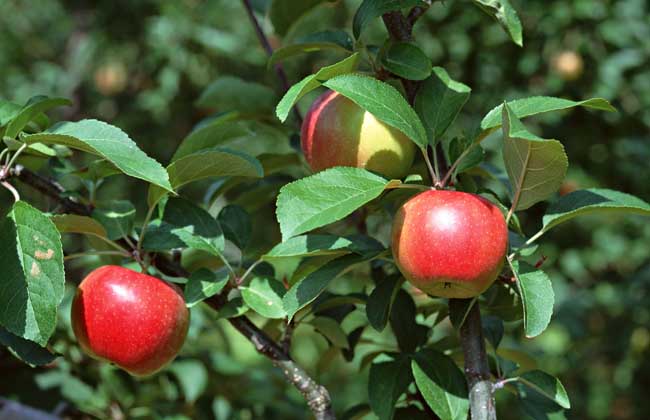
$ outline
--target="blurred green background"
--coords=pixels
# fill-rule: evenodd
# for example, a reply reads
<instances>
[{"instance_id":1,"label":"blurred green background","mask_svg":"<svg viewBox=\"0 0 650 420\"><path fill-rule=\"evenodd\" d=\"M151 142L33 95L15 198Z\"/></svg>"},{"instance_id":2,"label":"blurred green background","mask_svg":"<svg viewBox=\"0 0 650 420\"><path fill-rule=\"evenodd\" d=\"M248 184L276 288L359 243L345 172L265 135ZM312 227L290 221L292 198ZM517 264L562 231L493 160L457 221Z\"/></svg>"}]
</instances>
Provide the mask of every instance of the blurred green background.
<instances>
[{"instance_id":1,"label":"blurred green background","mask_svg":"<svg viewBox=\"0 0 650 420\"><path fill-rule=\"evenodd\" d=\"M208 84L226 75L271 86L276 101L282 90L260 47L241 2L229 0L109 1L3 0L0 4L0 97L22 103L35 94L71 97L75 104L56 116L65 119L97 118L121 127L149 154L165 164L181 140L208 113L195 103ZM528 120L536 134L563 141L571 164L563 191L595 186L622 190L650 201L650 6L646 0L559 0L513 1L524 24L524 49L515 46L496 23L467 1L449 0L435 4L415 27L415 40L436 65L445 67L452 77L472 87L472 95L454 128L469 131L487 111L504 100L540 94L578 99L600 96L610 100L620 112L604 114L582 109ZM650 304L650 224L642 218L624 217L579 218L542 238L542 254L548 257L543 266L551 276L556 296L556 312L546 333L533 340L523 339L520 324L511 325L503 346L533 353L541 368L559 377L569 392L573 406L567 417L581 419L640 419L650 417ZM147 380L134 380L123 373L83 357L73 343L67 312L68 299L63 307L55 349L67 355L50 368L29 369L0 349L0 395L48 411L56 410L67 417L136 418L300 419L309 417L299 394L286 386L280 374L224 321L213 320L208 311L194 310L190 336L179 360L163 373ZM327 350L327 342L307 326L297 329L292 355L331 390L337 413L366 400L367 368L357 373L364 355L373 350L363 339L352 362ZM331 28L351 29L351 19L360 1L324 2L300 17L284 36L276 34L267 14L270 1L258 0L253 3L274 46L287 45L304 34ZM291 84L340 56L330 53L317 53L284 62ZM101 191L106 197L130 199L143 206L145 185L117 177ZM526 233L535 233L546 204L542 202L521 216ZM364 32L364 42L381 45L386 34L379 18ZM507 409L512 402L503 390L498 396L501 418L520 418L519 412ZM278 236L270 210L265 206L256 221L268 220L271 241ZM364 322L358 310L343 322L347 332ZM88 267L68 266L69 279L78 282ZM500 145L498 133L485 141L486 150L496 150ZM363 338L386 342L394 340L389 333ZM227 103L218 112L237 105L235 92ZM285 126L287 137L298 129L291 121ZM1 192L0 211L10 198ZM340 280L342 291L357 289ZM277 331L277 325L266 325L268 332ZM29 200L39 197L24 189ZM310 100L300 101L303 113Z\"/></svg>"}]
</instances>

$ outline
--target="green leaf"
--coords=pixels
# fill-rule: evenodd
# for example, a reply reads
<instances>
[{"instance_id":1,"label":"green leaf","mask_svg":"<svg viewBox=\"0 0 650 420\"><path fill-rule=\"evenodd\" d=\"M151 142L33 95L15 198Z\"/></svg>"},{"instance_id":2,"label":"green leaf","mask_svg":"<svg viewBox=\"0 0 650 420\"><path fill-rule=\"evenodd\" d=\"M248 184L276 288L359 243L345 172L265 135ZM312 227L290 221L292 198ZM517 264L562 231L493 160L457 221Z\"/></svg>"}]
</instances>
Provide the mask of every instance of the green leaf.
<instances>
[{"instance_id":1,"label":"green leaf","mask_svg":"<svg viewBox=\"0 0 650 420\"><path fill-rule=\"evenodd\" d=\"M22 108L21 105L11 102L0 99L0 128L5 126L19 113Z\"/></svg>"},{"instance_id":2,"label":"green leaf","mask_svg":"<svg viewBox=\"0 0 650 420\"><path fill-rule=\"evenodd\" d=\"M229 273L227 269L223 268L215 272L205 269L200 269L192 273L185 286L184 291L185 302L187 307L192 307L201 302L221 292L226 285L229 279Z\"/></svg>"},{"instance_id":3,"label":"green leaf","mask_svg":"<svg viewBox=\"0 0 650 420\"><path fill-rule=\"evenodd\" d=\"M328 80L322 84L327 87L340 93L348 98L383 122L399 130L421 147L426 147L428 142L425 129L416 113L397 89L386 83L370 77L357 74L345 74Z\"/></svg>"},{"instance_id":4,"label":"green leaf","mask_svg":"<svg viewBox=\"0 0 650 420\"><path fill-rule=\"evenodd\" d=\"M199 124L183 141L172 158L172 162L191 154L202 150L211 149L217 146L226 147L253 156L257 156L270 153L284 155L296 152L291 147L287 132L274 126L253 120L241 120L235 121L225 118L218 118L209 122Z\"/></svg>"},{"instance_id":5,"label":"green leaf","mask_svg":"<svg viewBox=\"0 0 650 420\"><path fill-rule=\"evenodd\" d=\"M115 240L129 235L133 229L134 221L136 214L135 208L131 202L123 200L114 200L106 203L102 203L96 208L93 211L92 217L103 225L106 230L109 239Z\"/></svg>"},{"instance_id":6,"label":"green leaf","mask_svg":"<svg viewBox=\"0 0 650 420\"><path fill-rule=\"evenodd\" d=\"M353 19L353 34L355 38L359 38L364 28L373 20L386 13L412 7L418 5L422 5L425 3L420 0L364 0L359 7L356 12Z\"/></svg>"},{"instance_id":7,"label":"green leaf","mask_svg":"<svg viewBox=\"0 0 650 420\"><path fill-rule=\"evenodd\" d=\"M225 238L232 242L241 249L245 249L248 244L252 233L252 222L251 217L245 209L237 205L226 205L219 213L217 219L224 233Z\"/></svg>"},{"instance_id":8,"label":"green leaf","mask_svg":"<svg viewBox=\"0 0 650 420\"><path fill-rule=\"evenodd\" d=\"M353 47L352 40L346 32L339 30L329 30L311 34L297 39L295 43L275 50L269 60L268 65L271 66L288 58L301 54L315 52L325 50L341 51L350 54L353 52Z\"/></svg>"},{"instance_id":9,"label":"green leaf","mask_svg":"<svg viewBox=\"0 0 650 420\"><path fill-rule=\"evenodd\" d=\"M0 344L4 345L13 355L25 363L33 367L38 366L46 365L54 361L58 356L52 353L47 349L31 341L19 337L9 332L4 328L0 326Z\"/></svg>"},{"instance_id":10,"label":"green leaf","mask_svg":"<svg viewBox=\"0 0 650 420\"><path fill-rule=\"evenodd\" d=\"M176 376L183 392L183 394L187 403L192 404L201 396L206 389L208 384L208 373L206 368L203 363L197 360L177 360L170 365L168 369L170 371Z\"/></svg>"},{"instance_id":11,"label":"green leaf","mask_svg":"<svg viewBox=\"0 0 650 420\"><path fill-rule=\"evenodd\" d=\"M57 308L63 299L64 289L64 277L63 254L60 235L54 224L47 216L23 201L17 201L4 220L0 224L0 242L2 246L0 253L0 264L3 268L3 280L0 285L0 324L14 335L37 343L44 347L54 331L57 319Z\"/></svg>"},{"instance_id":12,"label":"green leaf","mask_svg":"<svg viewBox=\"0 0 650 420\"><path fill-rule=\"evenodd\" d=\"M514 210L525 210L540 201L547 199L558 190L565 176L568 166L568 160L563 146L559 141L542 139L527 131L523 124L518 119L507 105L503 114L503 127L504 139L503 152L506 169L513 187L513 202Z\"/></svg>"},{"instance_id":13,"label":"green leaf","mask_svg":"<svg viewBox=\"0 0 650 420\"><path fill-rule=\"evenodd\" d=\"M293 0L272 0L269 12L269 17L276 33L280 35L285 35L293 23L304 14L325 0L304 0L297 2Z\"/></svg>"},{"instance_id":14,"label":"green leaf","mask_svg":"<svg viewBox=\"0 0 650 420\"><path fill-rule=\"evenodd\" d=\"M215 148L203 150L185 156L171 163L167 168L171 184L175 190L189 183L208 178L226 176L256 177L260 178L264 176L263 169L259 161L255 158L240 152L224 148ZM148 203L151 208L163 197L167 194L166 190L151 185L148 195Z\"/></svg>"},{"instance_id":15,"label":"green leaf","mask_svg":"<svg viewBox=\"0 0 650 420\"><path fill-rule=\"evenodd\" d=\"M514 43L523 47L522 26L516 11L512 6L508 0L473 0L476 5L488 14L497 20L498 22L510 36Z\"/></svg>"},{"instance_id":16,"label":"green leaf","mask_svg":"<svg viewBox=\"0 0 650 420\"><path fill-rule=\"evenodd\" d=\"M366 306L366 314L370 324L374 329L380 332L382 332L388 322L389 317L394 300L404 281L403 277L396 275L383 278L377 285L369 297Z\"/></svg>"},{"instance_id":17,"label":"green leaf","mask_svg":"<svg viewBox=\"0 0 650 420\"><path fill-rule=\"evenodd\" d=\"M308 322L333 345L342 349L348 349L349 345L348 338L341 326L336 320L328 317L320 316L322 317L316 317Z\"/></svg>"},{"instance_id":18,"label":"green leaf","mask_svg":"<svg viewBox=\"0 0 650 420\"><path fill-rule=\"evenodd\" d=\"M141 151L128 135L118 128L97 120L84 120L77 122L62 122L41 133L24 136L24 141L29 144L38 143L63 145L100 156L111 162L125 174L148 182L169 191L173 191L167 172L159 163Z\"/></svg>"},{"instance_id":19,"label":"green leaf","mask_svg":"<svg viewBox=\"0 0 650 420\"><path fill-rule=\"evenodd\" d=\"M339 255L352 252L362 255L371 252L378 252L384 249L382 245L370 238L357 236L343 237L332 235L312 234L308 234L291 238L277 245L262 257L264 260L271 261L275 259L313 256L324 255Z\"/></svg>"},{"instance_id":20,"label":"green leaf","mask_svg":"<svg viewBox=\"0 0 650 420\"><path fill-rule=\"evenodd\" d=\"M173 198L168 201L165 207L162 221L153 222L149 227L145 235L142 245L144 250L162 251L182 247L186 247L205 251L216 256L220 256L225 244L223 233L217 221L205 210L189 201L178 198Z\"/></svg>"},{"instance_id":21,"label":"green leaf","mask_svg":"<svg viewBox=\"0 0 650 420\"><path fill-rule=\"evenodd\" d=\"M400 397L407 389L413 378L409 368L410 358L402 356L395 360L376 363L373 363L370 368L368 382L368 394L370 406L373 412L378 416L380 420L392 420L395 410L395 405Z\"/></svg>"},{"instance_id":22,"label":"green leaf","mask_svg":"<svg viewBox=\"0 0 650 420\"><path fill-rule=\"evenodd\" d=\"M431 73L431 61L419 47L410 43L402 42L396 42L389 45L381 58L381 62L384 68L394 74L400 77L411 80L425 80Z\"/></svg>"},{"instance_id":23,"label":"green leaf","mask_svg":"<svg viewBox=\"0 0 650 420\"><path fill-rule=\"evenodd\" d=\"M217 318L232 318L240 316L245 314L249 309L241 297L235 297L230 299L226 304L217 311Z\"/></svg>"},{"instance_id":24,"label":"green leaf","mask_svg":"<svg viewBox=\"0 0 650 420\"><path fill-rule=\"evenodd\" d=\"M453 122L467 101L472 90L467 86L450 78L446 70L441 67L433 67L433 74L423 82L416 96L414 106L424 125L431 144L434 146L444 133Z\"/></svg>"},{"instance_id":25,"label":"green leaf","mask_svg":"<svg viewBox=\"0 0 650 420\"><path fill-rule=\"evenodd\" d=\"M549 323L553 313L554 297L554 293L550 279L544 272L524 262L514 261L509 264L517 281L522 300L524 319L524 327L525 333L528 338L534 337L540 334L545 330Z\"/></svg>"},{"instance_id":26,"label":"green leaf","mask_svg":"<svg viewBox=\"0 0 650 420\"><path fill-rule=\"evenodd\" d=\"M247 113L270 113L277 99L274 91L269 87L259 83L242 80L241 78L233 76L223 76L210 84L202 93L196 103L199 108L211 108L219 110L238 110Z\"/></svg>"},{"instance_id":27,"label":"green leaf","mask_svg":"<svg viewBox=\"0 0 650 420\"><path fill-rule=\"evenodd\" d=\"M280 224L283 241L316 228L329 224L341 219L368 202L378 197L389 183L386 179L360 168L344 167L335 167L285 185L281 188L277 201L277 218Z\"/></svg>"},{"instance_id":28,"label":"green leaf","mask_svg":"<svg viewBox=\"0 0 650 420\"><path fill-rule=\"evenodd\" d=\"M24 129L31 120L40 114L49 110L60 106L71 105L71 101L65 98L50 98L46 96L37 96L30 99L24 107L13 118L6 128L4 135L13 139Z\"/></svg>"},{"instance_id":29,"label":"green leaf","mask_svg":"<svg viewBox=\"0 0 650 420\"><path fill-rule=\"evenodd\" d=\"M504 325L503 321L499 318L495 316L489 315L484 315L482 318L482 327L485 337L488 341L492 345L494 349L497 349L503 337L504 333Z\"/></svg>"},{"instance_id":30,"label":"green leaf","mask_svg":"<svg viewBox=\"0 0 650 420\"><path fill-rule=\"evenodd\" d=\"M436 351L426 349L417 353L411 365L416 384L429 406L441 420L465 420L468 414L469 406L465 377L452 359Z\"/></svg>"},{"instance_id":31,"label":"green leaf","mask_svg":"<svg viewBox=\"0 0 650 420\"><path fill-rule=\"evenodd\" d=\"M553 111L558 111L568 109L575 107L582 107L611 112L617 111L607 100L600 98L595 98L579 101L574 101L566 99L553 97L538 96L514 100L506 103L518 119L530 116ZM500 127L502 123L502 116L503 104L501 104L491 110L482 120L480 126L482 130L488 130Z\"/></svg>"},{"instance_id":32,"label":"green leaf","mask_svg":"<svg viewBox=\"0 0 650 420\"><path fill-rule=\"evenodd\" d=\"M306 77L296 84L291 87L276 106L276 115L279 120L283 122L287 119L291 109L295 104L299 100L306 94L315 89L321 86L322 82L334 77L354 71L356 69L359 58L359 53L354 54L332 65L323 67L317 72Z\"/></svg>"},{"instance_id":33,"label":"green leaf","mask_svg":"<svg viewBox=\"0 0 650 420\"><path fill-rule=\"evenodd\" d=\"M540 370L534 370L521 375L516 379L545 397L553 401L563 408L568 409L571 407L568 395L562 383L556 378Z\"/></svg>"},{"instance_id":34,"label":"green leaf","mask_svg":"<svg viewBox=\"0 0 650 420\"><path fill-rule=\"evenodd\" d=\"M561 197L549 206L543 218L543 224L542 231L545 232L561 223L581 215L599 213L614 213L612 212L635 214L650 216L650 204L632 195L617 191L606 189L599 189L595 188L575 191Z\"/></svg>"},{"instance_id":35,"label":"green leaf","mask_svg":"<svg viewBox=\"0 0 650 420\"><path fill-rule=\"evenodd\" d=\"M287 315L283 307L283 303L282 298L286 292L286 290L281 282L271 278L261 277L254 277L247 287L240 287L243 300L249 307L259 314L266 318L278 319L283 318Z\"/></svg>"},{"instance_id":36,"label":"green leaf","mask_svg":"<svg viewBox=\"0 0 650 420\"><path fill-rule=\"evenodd\" d=\"M103 225L96 220L90 217L68 214L58 215L51 216L51 219L60 233L76 233L90 235L103 238L107 238L108 235Z\"/></svg>"},{"instance_id":37,"label":"green leaf","mask_svg":"<svg viewBox=\"0 0 650 420\"><path fill-rule=\"evenodd\" d=\"M340 257L330 261L321 267L310 273L305 277L296 282L286 293L283 298L283 306L289 319L290 319L300 310L316 299L334 279L338 278L355 265L368 260L368 258L353 254Z\"/></svg>"},{"instance_id":38,"label":"green leaf","mask_svg":"<svg viewBox=\"0 0 650 420\"><path fill-rule=\"evenodd\" d=\"M443 141L443 149L449 161L454 162L464 153L466 153L454 171L455 174L459 174L478 165L483 161L485 154L484 150L479 143L473 143L464 137L455 137L447 141Z\"/></svg>"},{"instance_id":39,"label":"green leaf","mask_svg":"<svg viewBox=\"0 0 650 420\"><path fill-rule=\"evenodd\" d=\"M416 308L414 300L409 293L400 288L397 293L394 299L389 318L391 328L397 340L398 346L402 352L414 352L417 347L425 343L429 329L427 326L419 325L416 321Z\"/></svg>"}]
</instances>

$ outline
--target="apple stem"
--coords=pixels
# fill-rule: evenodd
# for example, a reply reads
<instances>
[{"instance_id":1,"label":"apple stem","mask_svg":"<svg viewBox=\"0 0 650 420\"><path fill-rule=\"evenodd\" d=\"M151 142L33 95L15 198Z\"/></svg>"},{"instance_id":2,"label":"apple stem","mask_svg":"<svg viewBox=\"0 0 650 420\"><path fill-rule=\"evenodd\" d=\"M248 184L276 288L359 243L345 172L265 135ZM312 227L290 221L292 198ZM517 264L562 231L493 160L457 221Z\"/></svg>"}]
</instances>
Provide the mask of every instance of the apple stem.
<instances>
[{"instance_id":1,"label":"apple stem","mask_svg":"<svg viewBox=\"0 0 650 420\"><path fill-rule=\"evenodd\" d=\"M482 327L480 310L478 302L468 302L462 299L451 299L449 303L450 311L464 311L468 304L472 306L467 312L466 317L460 328L460 339L464 357L464 370L468 385L471 416L472 420L496 420L496 413L492 382L488 362Z\"/></svg>"},{"instance_id":2,"label":"apple stem","mask_svg":"<svg viewBox=\"0 0 650 420\"><path fill-rule=\"evenodd\" d=\"M16 189L8 182L4 181L3 180L0 184L1 185L12 193L13 197L15 202L20 201L20 196Z\"/></svg>"}]
</instances>

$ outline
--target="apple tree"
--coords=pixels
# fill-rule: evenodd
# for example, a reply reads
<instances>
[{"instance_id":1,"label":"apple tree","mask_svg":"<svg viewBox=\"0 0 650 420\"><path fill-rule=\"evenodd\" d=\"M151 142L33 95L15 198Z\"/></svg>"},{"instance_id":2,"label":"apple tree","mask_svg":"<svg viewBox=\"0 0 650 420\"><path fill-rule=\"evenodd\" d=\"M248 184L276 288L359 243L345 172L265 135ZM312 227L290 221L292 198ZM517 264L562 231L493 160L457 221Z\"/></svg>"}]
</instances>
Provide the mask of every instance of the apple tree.
<instances>
[{"instance_id":1,"label":"apple tree","mask_svg":"<svg viewBox=\"0 0 650 420\"><path fill-rule=\"evenodd\" d=\"M72 306L72 326L84 363L112 363L132 374L147 377L168 368L184 342L192 314L203 308L227 322L299 392L312 416L318 419L377 417L383 419L493 419L497 417L495 399L505 392L517 398L525 414L540 419L570 408L570 393L557 377L523 363L532 356L499 351L504 334L522 330L527 339L540 335L552 320L554 300L552 278L543 271L544 257L538 249L544 234L581 215L623 213L650 216L650 204L627 193L594 187L558 195L570 162L562 142L535 134L524 123L527 117L582 107L594 112L615 112L609 102L601 98L574 100L548 96L502 98L471 127L458 118L473 89L430 60L413 35L414 25L432 8L446 5L429 0L365 0L357 2L350 27L325 29L295 39L287 32L300 15L322 1L297 2L274 0L268 13L277 37L285 39L275 50L259 13L248 0L241 1L282 90L277 101L273 89L263 83L225 77L208 86L198 101L217 111L194 126L164 166L146 154L129 135L116 126L97 120L51 121L47 112L73 104L66 98L35 96L24 104L0 101L0 183L13 203L1 222L0 343L19 359L35 367L68 357L51 346L66 285L79 285ZM356 396L356 404L338 409L336 384L325 384L313 371L296 361L292 334L303 327L321 333L330 347L318 363L324 369L337 354L351 362L360 343L370 344L358 367L368 373L367 392ZM471 0L517 44L525 49L519 16L508 1ZM127 177L148 187L138 204L119 197L99 203L96 192L117 177ZM297 56L322 53L335 58L289 82L284 65ZM66 277L66 262L92 256L102 263L83 280ZM536 232L524 231L519 217L539 202L549 202ZM483 141L499 138L501 166L489 164ZM363 33L379 22L384 24L383 44L368 43ZM22 197L33 189L53 202L49 208L40 208ZM269 207L275 213L272 227L252 215L255 210ZM240 106L228 110L221 107L223 96L235 97ZM185 192L199 189L205 198L198 201ZM78 188L66 188L63 179L76 179ZM84 237L83 250L67 239ZM296 104L310 102L305 118ZM82 154L93 158L81 166L76 158Z\"/></svg>"}]
</instances>

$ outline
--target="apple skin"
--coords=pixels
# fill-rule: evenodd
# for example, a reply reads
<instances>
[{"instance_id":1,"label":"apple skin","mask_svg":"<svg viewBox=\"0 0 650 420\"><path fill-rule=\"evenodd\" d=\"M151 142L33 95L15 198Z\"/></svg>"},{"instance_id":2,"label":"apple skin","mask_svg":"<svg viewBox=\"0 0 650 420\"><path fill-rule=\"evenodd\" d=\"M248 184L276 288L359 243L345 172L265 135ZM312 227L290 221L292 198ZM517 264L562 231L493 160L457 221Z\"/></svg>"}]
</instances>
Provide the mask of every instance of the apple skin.
<instances>
[{"instance_id":1,"label":"apple skin","mask_svg":"<svg viewBox=\"0 0 650 420\"><path fill-rule=\"evenodd\" d=\"M82 349L88 354L96 359L109 361L135 376L145 376L155 373L176 356L183 344L188 330L189 320L189 313L180 290L176 287L157 278L118 266L109 265L94 270L82 281L73 300L71 314L73 331Z\"/></svg>"},{"instance_id":2,"label":"apple skin","mask_svg":"<svg viewBox=\"0 0 650 420\"><path fill-rule=\"evenodd\" d=\"M348 98L334 91L327 91L313 103L304 120L301 131L301 143L304 154L312 169L316 172L336 166L346 166L364 168L389 178L401 178L407 175L413 162L415 151L415 144L400 131L383 123Z\"/></svg>"},{"instance_id":3,"label":"apple skin","mask_svg":"<svg viewBox=\"0 0 650 420\"><path fill-rule=\"evenodd\" d=\"M502 269L507 249L508 232L504 217L498 207L481 197L470 193L441 190L429 190L415 196L402 205L395 216L392 233L392 249L395 262L406 279L412 284L430 295L448 298L469 298L481 294L492 284Z\"/></svg>"}]
</instances>

